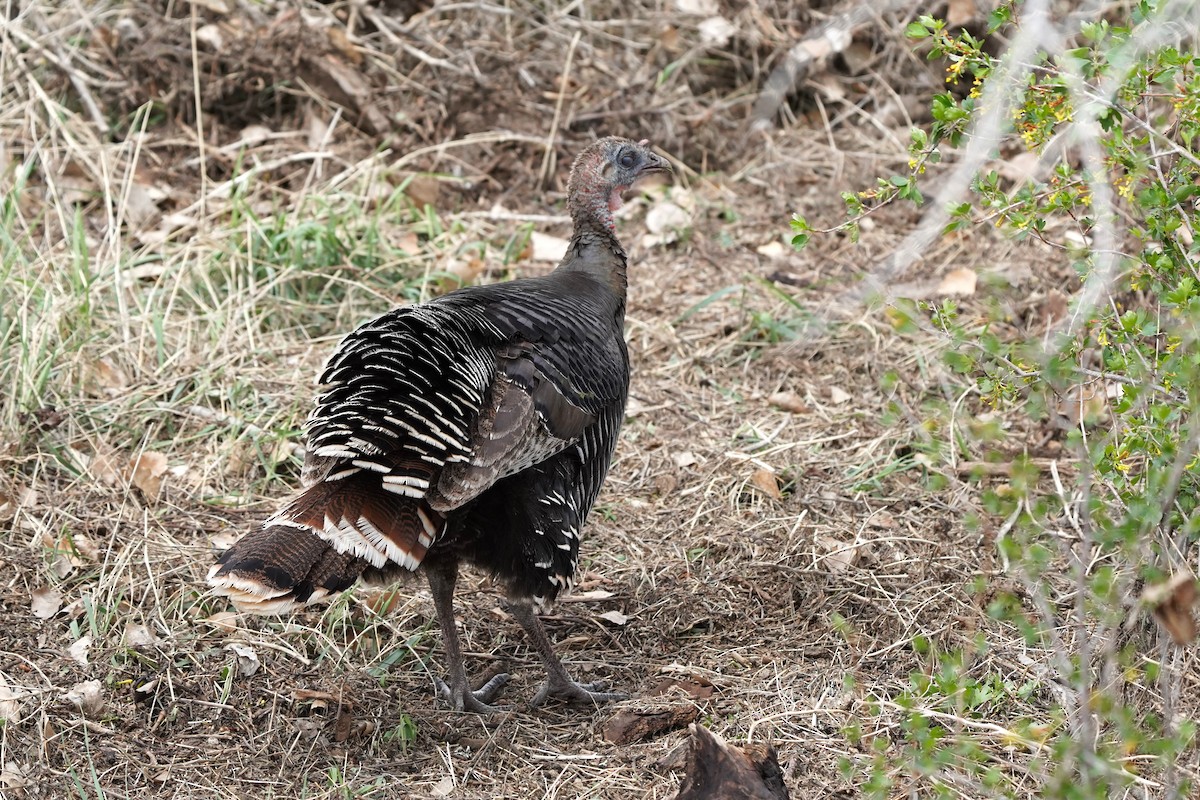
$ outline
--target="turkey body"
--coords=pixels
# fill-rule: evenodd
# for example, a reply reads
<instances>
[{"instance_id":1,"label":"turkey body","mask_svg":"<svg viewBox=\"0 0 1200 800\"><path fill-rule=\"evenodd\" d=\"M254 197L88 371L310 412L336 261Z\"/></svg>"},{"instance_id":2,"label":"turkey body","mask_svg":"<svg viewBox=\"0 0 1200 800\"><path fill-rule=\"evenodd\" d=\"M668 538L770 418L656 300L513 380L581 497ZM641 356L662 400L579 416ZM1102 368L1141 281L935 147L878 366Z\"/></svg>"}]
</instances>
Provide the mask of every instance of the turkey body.
<instances>
[{"instance_id":1,"label":"turkey body","mask_svg":"<svg viewBox=\"0 0 1200 800\"><path fill-rule=\"evenodd\" d=\"M510 597L526 598L543 608L572 582L579 554L580 530L605 478L621 425L629 384L629 362L623 335L624 303L587 272L557 271L547 276L458 291L421 306L398 309L358 329L342 344L319 382L324 388L308 431L314 459L305 473L305 482L327 481L336 470L358 470L336 480L357 480L366 492L389 491L378 498L398 518L409 505L417 516L406 541L384 536L385 547L364 545L356 534L348 534L349 551L369 562L364 568L369 573L448 560L475 564L506 584Z\"/></svg>"},{"instance_id":2,"label":"turkey body","mask_svg":"<svg viewBox=\"0 0 1200 800\"><path fill-rule=\"evenodd\" d=\"M427 303L397 309L359 327L341 342L318 380L318 397L309 420L301 492L263 525L227 551L209 573L210 584L245 610L271 614L323 600L363 577L386 580L405 570L422 571L429 580L444 640L450 676L438 691L453 708L483 711L507 678L501 675L476 692L468 689L451 600L460 563L477 566L505 586L513 615L528 632L548 674L535 704L550 696L598 702L622 697L568 678L534 612L543 609L572 584L577 569L583 525L605 479L617 441L629 388L629 361L624 336L626 255L614 235L611 213L623 191L644 173L667 170L667 164L644 144L609 137L584 150L573 167L568 200L576 228L564 259L550 275L460 290Z\"/></svg>"}]
</instances>

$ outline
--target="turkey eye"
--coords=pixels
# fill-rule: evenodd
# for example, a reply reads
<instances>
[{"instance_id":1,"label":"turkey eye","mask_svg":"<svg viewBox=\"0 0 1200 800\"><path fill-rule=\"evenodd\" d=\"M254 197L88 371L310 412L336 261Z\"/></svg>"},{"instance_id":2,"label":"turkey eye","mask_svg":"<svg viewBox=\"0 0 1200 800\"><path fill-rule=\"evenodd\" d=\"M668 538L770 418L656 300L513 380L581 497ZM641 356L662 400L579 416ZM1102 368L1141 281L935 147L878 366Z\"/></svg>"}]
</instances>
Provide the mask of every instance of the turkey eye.
<instances>
[{"instance_id":1,"label":"turkey eye","mask_svg":"<svg viewBox=\"0 0 1200 800\"><path fill-rule=\"evenodd\" d=\"M619 161L620 165L625 168L632 168L634 165L636 160L635 155L631 152L626 152L620 156Z\"/></svg>"}]
</instances>

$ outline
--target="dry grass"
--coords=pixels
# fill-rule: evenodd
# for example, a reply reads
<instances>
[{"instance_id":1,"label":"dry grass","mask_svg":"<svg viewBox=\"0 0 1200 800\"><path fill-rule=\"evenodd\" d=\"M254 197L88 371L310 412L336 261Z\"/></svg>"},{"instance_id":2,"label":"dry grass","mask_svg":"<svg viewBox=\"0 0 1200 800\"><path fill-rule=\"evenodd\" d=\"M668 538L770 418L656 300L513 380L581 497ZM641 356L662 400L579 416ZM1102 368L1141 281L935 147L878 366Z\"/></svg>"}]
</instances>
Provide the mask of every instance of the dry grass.
<instances>
[{"instance_id":1,"label":"dry grass","mask_svg":"<svg viewBox=\"0 0 1200 800\"><path fill-rule=\"evenodd\" d=\"M683 732L616 747L600 736L614 709L524 708L539 674L536 658L483 581L466 581L458 596L465 648L477 673L510 666L509 713L490 720L437 710L430 686L441 656L428 593L415 583L382 595L355 591L325 610L281 620L238 620L202 590L210 559L290 490L311 378L341 332L392 305L442 291L458 277L490 281L549 268L528 258L529 229L564 236L561 200L567 158L596 132L648 136L677 162L691 227L671 246L642 243L646 202L633 202L619 231L633 253L629 336L635 360L634 401L613 471L589 529L580 601L563 603L546 624L572 670L634 692L625 707L696 703L705 723L728 738L774 741L793 796L857 797L876 751L897 755L888 771L905 782L901 701L917 675L937 669L928 649L972 651L971 677L1007 690L979 715L943 703L922 712L978 739L1015 792L1038 793L1042 744L1015 730L1062 701L1051 657L985 613L990 595L969 590L973 577L1020 594L995 555L996 530L956 452L922 461L928 419L966 431L981 412L941 365L936 337L898 333L879 311L822 311L897 243L916 217L898 209L881 214L859 248L828 243L801 256L757 250L782 236L789 211L836 219L839 191L906 161L902 133L928 75L897 41L865 34L856 67L837 64L782 111L788 128L770 135L743 132L759 84L775 60L830 9L760 2L729 15L738 33L723 47L702 43L696 18L652 2L612 19L587 6L462 3L239 3L226 15L206 3L22 3L5 24L0 55L0 252L5 290L0 311L0 487L0 705L9 714L0 739L1 793L15 797L260 797L669 798L678 786ZM943 241L905 280L919 293L950 265L971 265L994 278L976 302L1011 307L1015 336L1038 330L1040 307L1068 269L1043 252L994 239ZM1055 456L1055 437L1010 409L1001 449ZM714 684L714 697L701 701L663 681L694 675ZM1178 712L1196 717L1194 693L1176 699ZM1046 592L1065 608L1066 579ZM599 615L616 609L630 618L619 627ZM962 775L961 796L986 794ZM1173 666L1194 677L1194 654ZM792 392L791 411L770 400Z\"/></svg>"}]
</instances>

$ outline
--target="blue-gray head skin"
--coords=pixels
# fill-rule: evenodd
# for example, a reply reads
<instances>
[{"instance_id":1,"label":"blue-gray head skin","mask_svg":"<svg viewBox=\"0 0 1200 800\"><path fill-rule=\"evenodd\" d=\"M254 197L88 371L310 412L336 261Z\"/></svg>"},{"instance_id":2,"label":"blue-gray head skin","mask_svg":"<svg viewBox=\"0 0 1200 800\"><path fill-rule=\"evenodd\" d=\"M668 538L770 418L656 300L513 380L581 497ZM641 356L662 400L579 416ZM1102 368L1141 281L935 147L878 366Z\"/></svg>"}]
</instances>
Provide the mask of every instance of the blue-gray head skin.
<instances>
[{"instance_id":1,"label":"blue-gray head skin","mask_svg":"<svg viewBox=\"0 0 1200 800\"><path fill-rule=\"evenodd\" d=\"M614 227L613 212L622 205L621 194L633 186L639 179L651 174L672 172L667 160L653 152L648 140L634 141L620 137L606 137L585 148L578 156L573 164L568 184L568 204L571 215L576 223L594 221L611 231Z\"/></svg>"}]
</instances>

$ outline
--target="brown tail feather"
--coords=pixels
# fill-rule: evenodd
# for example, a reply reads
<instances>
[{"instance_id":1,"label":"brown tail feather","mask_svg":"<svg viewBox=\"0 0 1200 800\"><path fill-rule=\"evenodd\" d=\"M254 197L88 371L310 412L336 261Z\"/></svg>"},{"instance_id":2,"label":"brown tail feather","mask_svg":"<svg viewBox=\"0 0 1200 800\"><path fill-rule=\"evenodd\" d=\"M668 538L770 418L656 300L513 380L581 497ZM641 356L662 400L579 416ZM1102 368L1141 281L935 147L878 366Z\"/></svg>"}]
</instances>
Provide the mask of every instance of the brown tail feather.
<instances>
[{"instance_id":1,"label":"brown tail feather","mask_svg":"<svg viewBox=\"0 0 1200 800\"><path fill-rule=\"evenodd\" d=\"M441 532L445 518L427 507L424 500L385 490L377 473L363 472L359 474L315 484L286 506L272 521L302 525L319 532L323 539L335 545L336 549L364 559L376 568L385 569L390 562L414 570L420 565L428 548Z\"/></svg>"},{"instance_id":2,"label":"brown tail feather","mask_svg":"<svg viewBox=\"0 0 1200 800\"><path fill-rule=\"evenodd\" d=\"M272 524L250 533L226 552L210 570L208 580L216 593L228 596L240 610L255 613L278 613L321 601L353 584L368 565L366 561L349 554L340 553L311 530L288 524Z\"/></svg>"},{"instance_id":3,"label":"brown tail feather","mask_svg":"<svg viewBox=\"0 0 1200 800\"><path fill-rule=\"evenodd\" d=\"M365 571L390 573L396 567L416 569L442 526L443 517L423 506L423 501L382 490L377 476L362 475L313 484L259 530L253 531L228 550L209 571L208 580L215 592L230 597L240 610L256 613L277 613L320 601L351 586Z\"/></svg>"}]
</instances>

